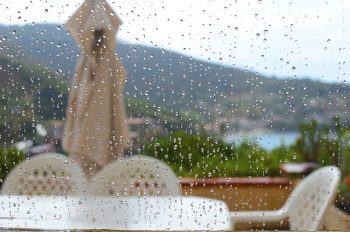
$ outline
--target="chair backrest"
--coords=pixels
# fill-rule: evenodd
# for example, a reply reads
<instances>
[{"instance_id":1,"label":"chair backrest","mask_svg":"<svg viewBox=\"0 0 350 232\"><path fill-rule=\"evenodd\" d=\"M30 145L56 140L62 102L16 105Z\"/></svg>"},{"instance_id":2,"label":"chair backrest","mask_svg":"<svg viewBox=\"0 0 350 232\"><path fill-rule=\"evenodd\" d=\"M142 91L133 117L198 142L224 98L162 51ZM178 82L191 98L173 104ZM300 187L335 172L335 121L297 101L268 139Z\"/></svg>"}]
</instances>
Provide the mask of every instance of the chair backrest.
<instances>
[{"instance_id":1,"label":"chair backrest","mask_svg":"<svg viewBox=\"0 0 350 232\"><path fill-rule=\"evenodd\" d=\"M19 164L10 172L6 178L2 188L2 194L25 195L81 195L86 189L85 185L86 181L80 167L67 157L57 153L47 153L43 154L37 155L30 159L24 161Z\"/></svg>"},{"instance_id":2,"label":"chair backrest","mask_svg":"<svg viewBox=\"0 0 350 232\"><path fill-rule=\"evenodd\" d=\"M179 184L179 180L171 168L161 161L151 157L145 156L132 156L112 163L104 168L95 175L88 189L87 194L97 196L119 196L123 197L130 196L177 196L181 195Z\"/></svg>"},{"instance_id":3,"label":"chair backrest","mask_svg":"<svg viewBox=\"0 0 350 232\"><path fill-rule=\"evenodd\" d=\"M282 209L284 210L289 219L290 230L314 231L320 229L322 224L322 220L327 208L334 199L340 179L340 171L337 167L331 166L327 166L319 169L313 172L298 184L289 197Z\"/></svg>"}]
</instances>

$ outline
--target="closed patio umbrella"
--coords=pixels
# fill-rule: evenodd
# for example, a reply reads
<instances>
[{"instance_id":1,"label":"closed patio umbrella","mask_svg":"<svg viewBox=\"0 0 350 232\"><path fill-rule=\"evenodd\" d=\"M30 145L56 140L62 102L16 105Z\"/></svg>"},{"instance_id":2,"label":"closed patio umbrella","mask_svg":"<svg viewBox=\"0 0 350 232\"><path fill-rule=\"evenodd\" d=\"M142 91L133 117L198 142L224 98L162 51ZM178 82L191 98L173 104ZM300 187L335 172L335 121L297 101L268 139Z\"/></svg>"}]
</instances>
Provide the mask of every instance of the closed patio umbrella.
<instances>
[{"instance_id":1,"label":"closed patio umbrella","mask_svg":"<svg viewBox=\"0 0 350 232\"><path fill-rule=\"evenodd\" d=\"M126 116L122 93L126 76L126 72L115 52L115 35L121 22L119 18L105 0L86 0L65 24L66 27L79 45L81 52L77 67L76 74L71 88L66 117L65 127L62 144L65 151L75 160L82 165L85 174L89 177L113 160L121 158L124 150L128 147L129 135L128 128L126 124Z\"/></svg>"}]
</instances>

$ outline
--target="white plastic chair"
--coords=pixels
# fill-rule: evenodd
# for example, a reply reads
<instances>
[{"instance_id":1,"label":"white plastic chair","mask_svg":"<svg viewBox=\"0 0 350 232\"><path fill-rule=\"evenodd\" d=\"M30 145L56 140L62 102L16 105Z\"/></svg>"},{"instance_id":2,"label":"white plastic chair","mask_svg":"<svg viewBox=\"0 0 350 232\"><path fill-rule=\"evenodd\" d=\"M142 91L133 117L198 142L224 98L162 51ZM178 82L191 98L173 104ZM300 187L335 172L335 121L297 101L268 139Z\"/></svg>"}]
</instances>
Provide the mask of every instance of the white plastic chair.
<instances>
[{"instance_id":1,"label":"white plastic chair","mask_svg":"<svg viewBox=\"0 0 350 232\"><path fill-rule=\"evenodd\" d=\"M322 220L329 205L334 199L340 179L340 171L337 167L331 166L327 166L319 169L313 172L298 184L290 195L282 208L275 211L259 211L231 212L231 221L235 224L239 222L276 222L288 219L290 230L311 231L315 231L320 229L322 225Z\"/></svg>"},{"instance_id":2,"label":"white plastic chair","mask_svg":"<svg viewBox=\"0 0 350 232\"><path fill-rule=\"evenodd\" d=\"M132 196L177 196L181 195L179 184L179 180L171 168L159 160L148 156L132 156L112 163L104 168L95 175L87 191L87 195L100 196L119 196L123 197Z\"/></svg>"},{"instance_id":3,"label":"white plastic chair","mask_svg":"<svg viewBox=\"0 0 350 232\"><path fill-rule=\"evenodd\" d=\"M80 167L67 157L57 153L47 153L34 156L33 158L24 161L19 164L10 172L6 178L2 188L2 194L21 195L82 195L86 189L85 184L85 179Z\"/></svg>"}]
</instances>

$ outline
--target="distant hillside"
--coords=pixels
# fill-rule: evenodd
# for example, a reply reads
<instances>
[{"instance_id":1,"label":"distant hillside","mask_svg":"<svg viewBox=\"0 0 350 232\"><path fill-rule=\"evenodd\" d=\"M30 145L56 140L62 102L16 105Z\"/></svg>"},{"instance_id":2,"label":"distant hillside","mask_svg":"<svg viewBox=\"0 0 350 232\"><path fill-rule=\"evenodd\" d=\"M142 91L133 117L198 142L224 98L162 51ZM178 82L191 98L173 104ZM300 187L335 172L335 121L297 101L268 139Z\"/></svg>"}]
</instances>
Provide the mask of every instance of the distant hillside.
<instances>
[{"instance_id":1,"label":"distant hillside","mask_svg":"<svg viewBox=\"0 0 350 232\"><path fill-rule=\"evenodd\" d=\"M218 120L225 120L231 126L239 129L241 121L248 120L248 125L274 129L296 129L298 123L314 118L326 122L336 115L340 116L343 120L348 121L350 86L343 84L328 84L306 79L284 79L268 78L258 74L216 64L201 61L162 49L128 44L118 43L117 51L128 71L128 78L125 91L126 95L136 98L149 100L157 105L174 112L179 112L185 115L190 115L204 122L210 122ZM72 78L79 51L74 41L63 27L56 25L35 25L20 27L13 26L9 27L0 26L1 44L1 53L28 64L39 64L43 67L55 70L58 74L65 74Z\"/></svg>"},{"instance_id":2,"label":"distant hillside","mask_svg":"<svg viewBox=\"0 0 350 232\"><path fill-rule=\"evenodd\" d=\"M0 78L1 82L0 91L0 144L8 145L21 140L29 139L37 141L35 128L38 123L45 125L49 120L56 119L62 120L65 116L68 97L69 79L65 76L49 69L32 64L24 64L13 59L0 55ZM194 119L187 115L170 111L160 107L149 101L126 96L125 100L127 111L129 117L140 117L151 118L166 131L177 129L189 129L194 128Z\"/></svg>"}]
</instances>

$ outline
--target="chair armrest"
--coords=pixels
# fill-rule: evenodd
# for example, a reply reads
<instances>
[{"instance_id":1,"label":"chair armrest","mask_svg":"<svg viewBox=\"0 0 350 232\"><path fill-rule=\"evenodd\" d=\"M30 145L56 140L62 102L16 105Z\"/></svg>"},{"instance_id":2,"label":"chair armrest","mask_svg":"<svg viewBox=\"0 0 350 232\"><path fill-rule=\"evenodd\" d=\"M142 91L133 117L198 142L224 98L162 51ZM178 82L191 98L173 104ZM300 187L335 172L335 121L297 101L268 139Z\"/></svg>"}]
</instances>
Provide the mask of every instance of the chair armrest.
<instances>
[{"instance_id":1,"label":"chair armrest","mask_svg":"<svg viewBox=\"0 0 350 232\"><path fill-rule=\"evenodd\" d=\"M240 211L230 212L230 216L231 220L233 223L244 222L272 222L281 221L287 218L287 216L284 210L278 210L274 211Z\"/></svg>"}]
</instances>

